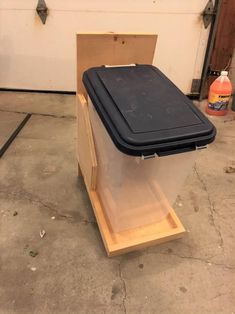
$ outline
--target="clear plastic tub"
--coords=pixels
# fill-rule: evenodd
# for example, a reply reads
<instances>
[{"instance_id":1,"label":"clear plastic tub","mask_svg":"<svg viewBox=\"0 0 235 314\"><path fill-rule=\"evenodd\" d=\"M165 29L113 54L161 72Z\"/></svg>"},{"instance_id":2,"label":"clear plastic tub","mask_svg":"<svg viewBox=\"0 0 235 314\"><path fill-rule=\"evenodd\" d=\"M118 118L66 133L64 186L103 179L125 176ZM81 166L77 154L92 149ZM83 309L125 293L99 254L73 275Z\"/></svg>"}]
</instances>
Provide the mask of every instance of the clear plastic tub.
<instances>
[{"instance_id":1,"label":"clear plastic tub","mask_svg":"<svg viewBox=\"0 0 235 314\"><path fill-rule=\"evenodd\" d=\"M190 152L161 157L157 157L148 159L144 159L127 155L119 151L113 143L97 113L90 99L88 103L98 163L97 188L97 192L111 226L114 232L120 232L129 229L157 222L165 219L168 214L169 208L169 204L173 205L180 188L185 180L186 177L192 168L197 156L197 151Z\"/></svg>"}]
</instances>

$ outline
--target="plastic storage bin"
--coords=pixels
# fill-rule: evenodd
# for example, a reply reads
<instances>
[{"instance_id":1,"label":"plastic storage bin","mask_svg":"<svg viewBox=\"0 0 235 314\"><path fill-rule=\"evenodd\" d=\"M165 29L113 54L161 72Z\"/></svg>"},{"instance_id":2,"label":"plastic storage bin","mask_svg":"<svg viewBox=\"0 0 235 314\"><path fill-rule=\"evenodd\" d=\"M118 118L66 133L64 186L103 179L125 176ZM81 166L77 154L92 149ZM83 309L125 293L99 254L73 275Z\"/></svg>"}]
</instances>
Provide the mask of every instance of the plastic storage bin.
<instances>
[{"instance_id":1,"label":"plastic storage bin","mask_svg":"<svg viewBox=\"0 0 235 314\"><path fill-rule=\"evenodd\" d=\"M215 128L209 121L175 85L171 82L155 67L148 65L138 65L134 66L112 67L103 67L91 68L84 73L83 82L90 98L89 103L89 109L98 161L97 192L113 231L117 232L149 224L164 219L168 214L168 207L165 199L172 205L183 182L194 162L197 155L196 148L203 148L214 140L216 132Z\"/></svg>"}]
</instances>

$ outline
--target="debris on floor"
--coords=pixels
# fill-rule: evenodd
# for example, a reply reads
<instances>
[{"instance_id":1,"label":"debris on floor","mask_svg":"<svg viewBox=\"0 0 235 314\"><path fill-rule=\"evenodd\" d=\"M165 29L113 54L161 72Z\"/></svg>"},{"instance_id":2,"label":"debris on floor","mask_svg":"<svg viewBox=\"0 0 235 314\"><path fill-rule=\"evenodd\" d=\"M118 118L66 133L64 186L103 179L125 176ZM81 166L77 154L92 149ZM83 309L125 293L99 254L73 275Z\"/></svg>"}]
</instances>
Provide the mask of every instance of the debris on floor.
<instances>
[{"instance_id":1,"label":"debris on floor","mask_svg":"<svg viewBox=\"0 0 235 314\"><path fill-rule=\"evenodd\" d=\"M46 235L46 231L44 230L40 230L40 237L42 238Z\"/></svg>"},{"instance_id":2,"label":"debris on floor","mask_svg":"<svg viewBox=\"0 0 235 314\"><path fill-rule=\"evenodd\" d=\"M34 272L38 269L35 267L30 267L30 270Z\"/></svg>"},{"instance_id":3,"label":"debris on floor","mask_svg":"<svg viewBox=\"0 0 235 314\"><path fill-rule=\"evenodd\" d=\"M227 173L235 173L235 167L229 166L228 166L224 168L224 172Z\"/></svg>"},{"instance_id":4,"label":"debris on floor","mask_svg":"<svg viewBox=\"0 0 235 314\"><path fill-rule=\"evenodd\" d=\"M35 257L39 254L38 251L34 250L35 251L31 250L29 253L29 254L31 257Z\"/></svg>"}]
</instances>

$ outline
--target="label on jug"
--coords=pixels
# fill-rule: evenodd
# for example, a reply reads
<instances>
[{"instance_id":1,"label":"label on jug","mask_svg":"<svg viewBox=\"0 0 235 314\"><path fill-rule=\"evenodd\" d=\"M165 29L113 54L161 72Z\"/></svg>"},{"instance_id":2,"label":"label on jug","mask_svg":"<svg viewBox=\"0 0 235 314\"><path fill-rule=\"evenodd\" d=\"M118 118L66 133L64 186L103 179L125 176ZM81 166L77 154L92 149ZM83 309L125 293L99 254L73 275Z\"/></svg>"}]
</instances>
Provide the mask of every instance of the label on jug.
<instances>
[{"instance_id":1,"label":"label on jug","mask_svg":"<svg viewBox=\"0 0 235 314\"><path fill-rule=\"evenodd\" d=\"M209 100L208 107L213 110L220 111L227 110L228 108L228 106L230 95L220 95L215 93L211 93L209 97Z\"/></svg>"}]
</instances>

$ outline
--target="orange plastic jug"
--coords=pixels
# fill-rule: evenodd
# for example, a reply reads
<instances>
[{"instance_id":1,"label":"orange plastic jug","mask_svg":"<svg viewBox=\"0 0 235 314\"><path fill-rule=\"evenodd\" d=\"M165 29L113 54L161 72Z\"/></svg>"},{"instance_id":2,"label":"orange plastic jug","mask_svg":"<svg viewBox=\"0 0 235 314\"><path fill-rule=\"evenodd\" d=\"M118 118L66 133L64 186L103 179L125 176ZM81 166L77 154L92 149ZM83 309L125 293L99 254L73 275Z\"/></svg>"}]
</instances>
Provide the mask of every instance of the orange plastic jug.
<instances>
[{"instance_id":1,"label":"orange plastic jug","mask_svg":"<svg viewBox=\"0 0 235 314\"><path fill-rule=\"evenodd\" d=\"M222 71L220 76L212 83L210 87L209 94L208 103L206 107L206 112L211 115L223 116L227 113L228 109L229 98L230 98L232 91L232 85L228 77L228 72L226 71Z\"/></svg>"}]
</instances>

